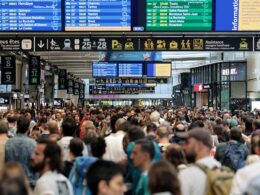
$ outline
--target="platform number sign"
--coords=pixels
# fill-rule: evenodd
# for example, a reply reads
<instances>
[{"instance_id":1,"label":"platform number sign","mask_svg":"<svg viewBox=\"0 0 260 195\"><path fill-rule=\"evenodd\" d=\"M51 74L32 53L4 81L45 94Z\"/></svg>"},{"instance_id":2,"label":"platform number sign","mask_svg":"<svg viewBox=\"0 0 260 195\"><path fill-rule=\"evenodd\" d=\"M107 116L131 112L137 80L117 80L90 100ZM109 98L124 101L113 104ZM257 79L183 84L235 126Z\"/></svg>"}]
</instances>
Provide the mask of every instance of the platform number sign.
<instances>
[{"instance_id":1,"label":"platform number sign","mask_svg":"<svg viewBox=\"0 0 260 195\"><path fill-rule=\"evenodd\" d=\"M38 56L32 56L30 57L29 66L29 85L39 85L40 83L40 74L41 70L40 57Z\"/></svg>"},{"instance_id":2,"label":"platform number sign","mask_svg":"<svg viewBox=\"0 0 260 195\"><path fill-rule=\"evenodd\" d=\"M16 83L16 60L15 56L2 56L1 59L1 84L10 85L15 85Z\"/></svg>"},{"instance_id":3,"label":"platform number sign","mask_svg":"<svg viewBox=\"0 0 260 195\"><path fill-rule=\"evenodd\" d=\"M70 77L67 81L67 94L73 94L74 86L74 80L71 78Z\"/></svg>"},{"instance_id":4,"label":"platform number sign","mask_svg":"<svg viewBox=\"0 0 260 195\"><path fill-rule=\"evenodd\" d=\"M65 69L60 69L59 72L59 84L58 86L59 90L63 90L67 89L67 70Z\"/></svg>"}]
</instances>

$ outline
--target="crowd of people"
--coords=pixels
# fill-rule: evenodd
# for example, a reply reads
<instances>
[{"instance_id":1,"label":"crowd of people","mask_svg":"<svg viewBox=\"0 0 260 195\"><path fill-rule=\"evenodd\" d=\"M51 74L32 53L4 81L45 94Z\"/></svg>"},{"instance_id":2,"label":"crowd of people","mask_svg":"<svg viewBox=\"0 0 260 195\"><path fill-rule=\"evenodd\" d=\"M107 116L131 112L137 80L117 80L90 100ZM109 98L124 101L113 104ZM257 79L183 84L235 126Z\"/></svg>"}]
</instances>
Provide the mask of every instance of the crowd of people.
<instances>
[{"instance_id":1,"label":"crowd of people","mask_svg":"<svg viewBox=\"0 0 260 195\"><path fill-rule=\"evenodd\" d=\"M132 107L128 106L120 107L97 106L80 109L60 109L24 110L9 111L4 113L0 112L0 195L119 195L123 194L144 195L187 195L222 194L241 195L245 194L256 195L260 192L260 112L229 111L221 112L211 108L203 109L192 108Z\"/></svg>"}]
</instances>

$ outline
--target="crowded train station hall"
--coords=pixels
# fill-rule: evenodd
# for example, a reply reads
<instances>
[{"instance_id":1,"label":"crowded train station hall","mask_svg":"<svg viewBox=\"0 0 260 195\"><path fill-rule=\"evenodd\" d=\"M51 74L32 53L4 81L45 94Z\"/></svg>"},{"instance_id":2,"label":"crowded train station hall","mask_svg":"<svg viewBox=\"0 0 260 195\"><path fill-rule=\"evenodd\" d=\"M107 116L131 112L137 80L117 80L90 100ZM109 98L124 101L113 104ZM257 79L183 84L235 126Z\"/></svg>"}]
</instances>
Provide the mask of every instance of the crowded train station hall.
<instances>
[{"instance_id":1,"label":"crowded train station hall","mask_svg":"<svg viewBox=\"0 0 260 195\"><path fill-rule=\"evenodd\" d=\"M0 195L260 195L260 29L260 0L0 0Z\"/></svg>"}]
</instances>

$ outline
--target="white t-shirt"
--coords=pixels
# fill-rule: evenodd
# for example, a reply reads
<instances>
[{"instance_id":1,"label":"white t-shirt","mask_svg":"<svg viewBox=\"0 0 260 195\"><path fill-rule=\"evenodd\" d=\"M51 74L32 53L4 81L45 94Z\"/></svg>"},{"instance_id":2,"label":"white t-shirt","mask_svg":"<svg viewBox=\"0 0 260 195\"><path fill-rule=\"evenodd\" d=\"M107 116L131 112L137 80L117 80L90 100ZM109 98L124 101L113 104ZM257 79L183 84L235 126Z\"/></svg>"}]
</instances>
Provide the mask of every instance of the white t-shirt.
<instances>
[{"instance_id":1,"label":"white t-shirt","mask_svg":"<svg viewBox=\"0 0 260 195\"><path fill-rule=\"evenodd\" d=\"M56 172L48 171L40 177L40 179L36 182L36 186L34 190L34 195L73 195L73 190L71 185L68 179L64 176L63 175Z\"/></svg>"},{"instance_id":2,"label":"white t-shirt","mask_svg":"<svg viewBox=\"0 0 260 195\"><path fill-rule=\"evenodd\" d=\"M63 137L58 143L62 149L63 155L63 160L66 161L70 161L69 156L69 151L70 153L69 149L69 145L72 138L73 140L73 137L67 136L68 137Z\"/></svg>"},{"instance_id":3,"label":"white t-shirt","mask_svg":"<svg viewBox=\"0 0 260 195\"><path fill-rule=\"evenodd\" d=\"M105 138L106 145L106 151L103 157L103 159L112 161L117 162L127 157L123 149L123 138L125 134L123 131L118 131L117 133L113 133L109 135L109 136Z\"/></svg>"}]
</instances>

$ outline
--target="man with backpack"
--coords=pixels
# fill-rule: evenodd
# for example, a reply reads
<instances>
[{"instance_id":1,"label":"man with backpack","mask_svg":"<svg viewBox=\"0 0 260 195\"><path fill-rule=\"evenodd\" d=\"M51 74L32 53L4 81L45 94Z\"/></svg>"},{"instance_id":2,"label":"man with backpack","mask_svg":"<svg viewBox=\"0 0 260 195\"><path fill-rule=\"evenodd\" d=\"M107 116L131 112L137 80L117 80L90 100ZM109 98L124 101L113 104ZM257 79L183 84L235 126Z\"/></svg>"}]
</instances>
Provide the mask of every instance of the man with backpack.
<instances>
[{"instance_id":1,"label":"man with backpack","mask_svg":"<svg viewBox=\"0 0 260 195\"><path fill-rule=\"evenodd\" d=\"M233 127L230 132L229 135L229 141L226 143L221 143L217 148L215 156L216 160L220 161L224 167L225 166L226 166L236 172L236 171L244 166L245 166L245 162L247 157L249 153L248 147L243 143L242 138L242 134L241 131L243 130L237 127Z\"/></svg>"},{"instance_id":2,"label":"man with backpack","mask_svg":"<svg viewBox=\"0 0 260 195\"><path fill-rule=\"evenodd\" d=\"M181 185L182 195L203 195L208 193L205 191L209 181L207 170L215 168L220 169L222 165L216 160L210 156L210 151L212 147L213 142L210 134L208 130L201 128L193 128L187 135L187 139L184 148L186 154L189 159L194 158L196 163L193 165L183 170L179 173L179 177Z\"/></svg>"}]
</instances>

